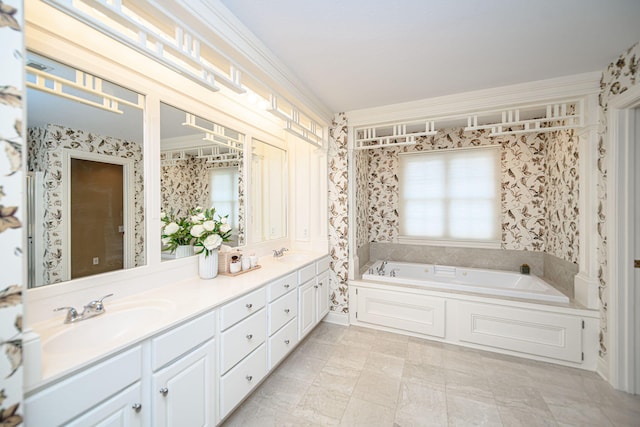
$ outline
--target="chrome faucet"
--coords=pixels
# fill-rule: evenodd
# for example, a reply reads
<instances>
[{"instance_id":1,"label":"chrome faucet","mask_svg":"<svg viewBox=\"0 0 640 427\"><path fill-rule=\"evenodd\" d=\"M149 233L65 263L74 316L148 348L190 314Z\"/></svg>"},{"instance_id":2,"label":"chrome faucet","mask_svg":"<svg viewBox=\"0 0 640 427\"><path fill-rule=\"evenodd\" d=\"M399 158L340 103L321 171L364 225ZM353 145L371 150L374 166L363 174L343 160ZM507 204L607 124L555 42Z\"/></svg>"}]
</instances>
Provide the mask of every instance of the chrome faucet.
<instances>
[{"instance_id":1,"label":"chrome faucet","mask_svg":"<svg viewBox=\"0 0 640 427\"><path fill-rule=\"evenodd\" d=\"M396 277L396 274L398 270L399 272L399 268L395 268L390 271L390 277Z\"/></svg>"},{"instance_id":2,"label":"chrome faucet","mask_svg":"<svg viewBox=\"0 0 640 427\"><path fill-rule=\"evenodd\" d=\"M384 276L385 274L385 268L387 264L387 261L382 261L381 265L377 268L377 271L378 275Z\"/></svg>"},{"instance_id":3,"label":"chrome faucet","mask_svg":"<svg viewBox=\"0 0 640 427\"><path fill-rule=\"evenodd\" d=\"M77 310L73 307L60 307L53 310L56 311L67 310L67 314L64 323L67 324L76 322L94 317L99 315L105 313L106 310L102 301L106 298L113 296L113 294L109 294L104 296L98 300L93 300L83 307L82 313L78 314Z\"/></svg>"},{"instance_id":4,"label":"chrome faucet","mask_svg":"<svg viewBox=\"0 0 640 427\"><path fill-rule=\"evenodd\" d=\"M274 249L273 252L273 257L276 258L282 257L285 254L283 253L289 250L286 248L282 248L279 250Z\"/></svg>"}]
</instances>

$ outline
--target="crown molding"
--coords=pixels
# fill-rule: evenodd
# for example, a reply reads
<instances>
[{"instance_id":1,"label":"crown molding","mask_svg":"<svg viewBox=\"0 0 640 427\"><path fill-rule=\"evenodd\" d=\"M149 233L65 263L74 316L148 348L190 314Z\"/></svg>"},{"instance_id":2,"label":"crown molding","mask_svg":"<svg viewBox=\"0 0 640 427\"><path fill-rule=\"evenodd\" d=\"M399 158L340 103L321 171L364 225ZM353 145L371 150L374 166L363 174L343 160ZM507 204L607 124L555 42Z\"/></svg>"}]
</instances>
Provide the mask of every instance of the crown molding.
<instances>
[{"instance_id":1,"label":"crown molding","mask_svg":"<svg viewBox=\"0 0 640 427\"><path fill-rule=\"evenodd\" d=\"M350 126L359 126L368 124L415 120L460 115L471 113L536 103L543 103L559 99L575 98L599 93L601 72L591 72L581 74L474 91L395 104L384 106L350 111L346 112Z\"/></svg>"},{"instance_id":2,"label":"crown molding","mask_svg":"<svg viewBox=\"0 0 640 427\"><path fill-rule=\"evenodd\" d=\"M241 58L236 57L236 60L243 59L239 65L244 67L267 87L273 89L276 93L295 104L299 102L303 105L295 105L299 108L325 124L331 123L334 113L309 90L303 82L281 61L263 43L218 0L178 0L176 1L191 17L184 16L186 22L195 17L207 26L213 33L236 51Z\"/></svg>"}]
</instances>

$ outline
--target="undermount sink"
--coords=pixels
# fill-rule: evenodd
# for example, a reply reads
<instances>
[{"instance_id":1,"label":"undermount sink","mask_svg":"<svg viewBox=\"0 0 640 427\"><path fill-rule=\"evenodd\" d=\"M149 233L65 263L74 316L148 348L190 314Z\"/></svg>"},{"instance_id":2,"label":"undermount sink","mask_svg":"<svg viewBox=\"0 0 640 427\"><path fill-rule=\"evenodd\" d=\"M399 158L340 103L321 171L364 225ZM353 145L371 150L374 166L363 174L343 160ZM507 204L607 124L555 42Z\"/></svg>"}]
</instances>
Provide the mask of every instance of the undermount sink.
<instances>
[{"instance_id":1,"label":"undermount sink","mask_svg":"<svg viewBox=\"0 0 640 427\"><path fill-rule=\"evenodd\" d=\"M312 256L308 254L304 253L296 252L292 252L294 253L286 253L281 257L277 258L279 261L284 262L292 262L290 263L304 262L312 260Z\"/></svg>"},{"instance_id":2,"label":"undermount sink","mask_svg":"<svg viewBox=\"0 0 640 427\"><path fill-rule=\"evenodd\" d=\"M151 322L155 322L166 316L174 307L170 301L161 300L148 302L140 306L127 305L111 308L107 306L107 310L104 314L75 323L63 325L62 330L43 341L42 349L44 353L55 355L81 351L85 349L94 349L107 347L139 330L141 325Z\"/></svg>"}]
</instances>

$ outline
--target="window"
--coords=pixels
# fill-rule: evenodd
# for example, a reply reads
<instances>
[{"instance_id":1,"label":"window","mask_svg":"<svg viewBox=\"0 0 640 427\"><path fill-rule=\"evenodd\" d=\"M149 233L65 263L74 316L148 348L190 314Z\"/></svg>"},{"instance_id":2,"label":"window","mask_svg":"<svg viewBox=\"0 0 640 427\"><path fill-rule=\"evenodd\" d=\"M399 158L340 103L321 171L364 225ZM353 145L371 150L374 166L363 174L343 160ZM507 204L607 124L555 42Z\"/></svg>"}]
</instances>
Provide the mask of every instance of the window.
<instances>
[{"instance_id":1,"label":"window","mask_svg":"<svg viewBox=\"0 0 640 427\"><path fill-rule=\"evenodd\" d=\"M492 147L400 154L399 193L400 238L446 241L457 241L494 243L500 241L500 175L499 148Z\"/></svg>"},{"instance_id":2,"label":"window","mask_svg":"<svg viewBox=\"0 0 640 427\"><path fill-rule=\"evenodd\" d=\"M239 173L237 168L215 168L210 170L210 205L216 209L216 214L223 216L228 215L228 223L234 230L233 234L235 235L237 231L237 219L239 215L238 186Z\"/></svg>"}]
</instances>

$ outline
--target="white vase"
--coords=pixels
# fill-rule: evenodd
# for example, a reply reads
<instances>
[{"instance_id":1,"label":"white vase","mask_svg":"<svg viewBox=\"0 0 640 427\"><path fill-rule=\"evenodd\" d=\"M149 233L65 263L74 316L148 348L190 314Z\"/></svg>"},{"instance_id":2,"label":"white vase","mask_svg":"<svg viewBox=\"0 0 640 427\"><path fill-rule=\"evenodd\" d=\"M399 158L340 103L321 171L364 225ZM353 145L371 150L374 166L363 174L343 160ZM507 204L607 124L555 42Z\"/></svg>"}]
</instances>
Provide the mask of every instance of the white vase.
<instances>
[{"instance_id":1,"label":"white vase","mask_svg":"<svg viewBox=\"0 0 640 427\"><path fill-rule=\"evenodd\" d=\"M179 258L191 256L194 254L192 245L180 245L176 247L175 254L176 258Z\"/></svg>"},{"instance_id":2,"label":"white vase","mask_svg":"<svg viewBox=\"0 0 640 427\"><path fill-rule=\"evenodd\" d=\"M214 249L208 256L203 252L199 254L199 275L201 279L211 279L216 277L218 273L218 250Z\"/></svg>"}]
</instances>

